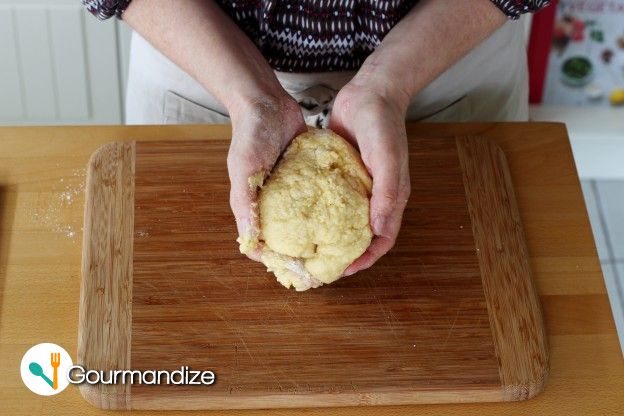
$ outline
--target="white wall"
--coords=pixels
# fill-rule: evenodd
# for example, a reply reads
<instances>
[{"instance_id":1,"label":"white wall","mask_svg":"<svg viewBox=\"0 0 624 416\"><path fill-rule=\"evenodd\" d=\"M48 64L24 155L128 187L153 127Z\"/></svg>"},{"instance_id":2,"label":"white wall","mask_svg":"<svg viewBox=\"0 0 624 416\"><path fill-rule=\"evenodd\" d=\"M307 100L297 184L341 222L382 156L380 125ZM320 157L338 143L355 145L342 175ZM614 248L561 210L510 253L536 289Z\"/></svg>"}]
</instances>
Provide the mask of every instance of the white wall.
<instances>
[{"instance_id":1,"label":"white wall","mask_svg":"<svg viewBox=\"0 0 624 416\"><path fill-rule=\"evenodd\" d=\"M117 124L123 122L123 101L127 68L130 31L126 25L114 19L104 22L100 22L84 10L79 0L0 0L0 124Z\"/></svg>"}]
</instances>

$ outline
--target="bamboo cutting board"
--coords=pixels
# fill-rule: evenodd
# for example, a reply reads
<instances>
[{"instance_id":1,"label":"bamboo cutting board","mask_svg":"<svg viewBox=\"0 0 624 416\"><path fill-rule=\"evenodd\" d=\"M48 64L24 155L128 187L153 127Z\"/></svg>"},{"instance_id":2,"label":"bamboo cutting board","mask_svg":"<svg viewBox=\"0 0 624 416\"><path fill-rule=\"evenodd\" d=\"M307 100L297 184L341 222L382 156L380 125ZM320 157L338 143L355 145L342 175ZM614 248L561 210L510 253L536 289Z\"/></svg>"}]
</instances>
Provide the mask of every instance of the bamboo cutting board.
<instances>
[{"instance_id":1,"label":"bamboo cutting board","mask_svg":"<svg viewBox=\"0 0 624 416\"><path fill-rule=\"evenodd\" d=\"M505 157L496 145L479 137L433 138L410 138L411 193L396 246L372 268L330 285L300 293L285 289L261 266L238 253L235 224L228 203L229 187L225 162L229 140L174 142L115 142L98 149L89 162L87 182L78 348L78 362L88 369L176 370L184 365L197 370L213 370L218 380L213 386L145 385L80 385L83 396L97 407L119 409L206 409L295 407L524 400L542 391L548 371L548 354L538 298L534 290L526 246Z\"/></svg>"}]
</instances>

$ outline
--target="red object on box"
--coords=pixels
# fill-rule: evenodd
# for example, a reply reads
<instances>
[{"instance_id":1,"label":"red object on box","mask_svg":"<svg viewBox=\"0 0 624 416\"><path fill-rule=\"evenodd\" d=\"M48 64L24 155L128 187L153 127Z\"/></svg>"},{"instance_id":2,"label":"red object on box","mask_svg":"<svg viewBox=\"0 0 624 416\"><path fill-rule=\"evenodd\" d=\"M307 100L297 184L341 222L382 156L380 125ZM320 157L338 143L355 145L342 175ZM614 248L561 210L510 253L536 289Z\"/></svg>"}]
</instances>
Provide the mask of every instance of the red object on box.
<instances>
[{"instance_id":1,"label":"red object on box","mask_svg":"<svg viewBox=\"0 0 624 416\"><path fill-rule=\"evenodd\" d=\"M546 71L548 63L548 59L551 49L551 45L558 0L553 0L549 6L536 13L533 17L528 49L529 85L529 102L532 104L538 104L542 102Z\"/></svg>"}]
</instances>

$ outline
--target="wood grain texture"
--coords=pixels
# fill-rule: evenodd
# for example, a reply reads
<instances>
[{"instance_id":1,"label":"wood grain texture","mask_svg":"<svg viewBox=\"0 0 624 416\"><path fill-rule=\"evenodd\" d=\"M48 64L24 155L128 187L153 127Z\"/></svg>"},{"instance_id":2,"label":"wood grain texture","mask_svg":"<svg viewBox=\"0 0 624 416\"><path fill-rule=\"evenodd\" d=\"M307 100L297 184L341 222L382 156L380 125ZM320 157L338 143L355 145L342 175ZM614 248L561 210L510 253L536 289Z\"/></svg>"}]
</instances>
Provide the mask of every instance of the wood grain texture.
<instances>
[{"instance_id":1,"label":"wood grain texture","mask_svg":"<svg viewBox=\"0 0 624 416\"><path fill-rule=\"evenodd\" d=\"M131 347L133 268L134 193L134 173L135 147L134 143L113 142L98 149L91 158L88 165L85 204L82 274L80 303L77 363L88 369L101 370L130 369ZM124 409L129 407L130 384L93 384L82 383L79 389L87 401L100 408ZM93 354L93 350L99 350L100 354Z\"/></svg>"},{"instance_id":2,"label":"wood grain texture","mask_svg":"<svg viewBox=\"0 0 624 416\"><path fill-rule=\"evenodd\" d=\"M543 389L549 369L545 330L542 322L541 307L534 287L526 242L512 183L504 152L492 141L479 137L461 137L456 140L460 163L462 167L467 204L470 214L485 295L504 394L504 400L521 400L533 397Z\"/></svg>"},{"instance_id":3,"label":"wood grain texture","mask_svg":"<svg viewBox=\"0 0 624 416\"><path fill-rule=\"evenodd\" d=\"M455 139L422 138L410 150L412 193L396 248L371 269L318 290L299 293L283 289L263 267L242 257L234 243L236 231L228 203L229 188L225 160L229 140L194 142L153 142L136 144L134 195L135 214L132 259L132 369L178 369L182 364L194 369L211 369L217 374L218 383L212 387L134 385L126 400L118 401L119 408L146 409L154 408L185 409L326 406L516 400L526 399L529 395L509 394L511 383L522 383L532 359L517 351L527 348L522 339L508 339L504 333L493 339L488 307L491 303L484 294L481 273L497 273L485 267L477 256L465 186L466 180L482 180L463 171ZM515 326L524 319L539 319L539 310L532 312L534 294L519 290L513 300L496 292L510 287L491 285L488 295L500 298L503 308L521 306L507 322ZM512 250L507 258L489 258L491 262L506 262L508 282L530 279L529 271L513 265L527 263L526 250ZM498 220L500 239L517 224L507 214L513 201L493 198L495 205L482 207ZM479 166L488 168L499 181L492 186L510 187L504 180L506 165L479 154L489 149L474 148ZM89 354L106 355L107 347L89 348ZM522 243L521 228L509 245ZM505 356L499 353L503 342L510 342ZM110 235L98 234L89 238L109 240Z\"/></svg>"},{"instance_id":4,"label":"wood grain texture","mask_svg":"<svg viewBox=\"0 0 624 416\"><path fill-rule=\"evenodd\" d=\"M410 146L422 138L467 135L487 137L502 148L507 157L527 241L533 274L543 309L550 354L550 370L547 388L531 400L515 402L324 408L274 409L217 411L220 416L357 416L465 415L496 416L506 414L524 416L581 414L591 416L619 414L624 406L624 367L620 348L565 126L555 123L419 123L406 125ZM58 231L57 224L76 224L79 231L83 220L83 199L81 194L57 211L50 210L62 201L65 186L78 190L84 183L83 172L90 156L99 146L112 141L155 141L219 140L231 134L230 125L121 126L0 127L0 314L0 399L5 414L70 415L119 415L114 411L103 411L89 404L73 385L53 398L34 395L22 385L18 364L25 351L38 342L51 341L63 346L76 361L76 350L80 287L81 233L73 237ZM203 411L187 412L154 410L140 412L149 416L207 414ZM49 218L37 216L40 212L49 213Z\"/></svg>"}]
</instances>

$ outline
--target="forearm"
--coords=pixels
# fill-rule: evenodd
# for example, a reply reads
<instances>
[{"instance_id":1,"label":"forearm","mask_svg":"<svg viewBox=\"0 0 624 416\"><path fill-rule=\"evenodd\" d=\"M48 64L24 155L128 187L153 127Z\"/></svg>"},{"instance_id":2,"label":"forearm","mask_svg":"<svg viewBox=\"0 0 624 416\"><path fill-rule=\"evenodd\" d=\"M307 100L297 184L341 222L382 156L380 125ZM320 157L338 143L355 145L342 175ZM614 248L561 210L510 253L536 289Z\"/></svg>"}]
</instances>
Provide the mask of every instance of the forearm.
<instances>
[{"instance_id":1,"label":"forearm","mask_svg":"<svg viewBox=\"0 0 624 416\"><path fill-rule=\"evenodd\" d=\"M231 111L245 101L252 101L260 97L284 99L286 94L281 87L271 68L255 45L214 2L199 0L133 0L123 14L124 20L156 48L199 82Z\"/></svg>"},{"instance_id":2,"label":"forearm","mask_svg":"<svg viewBox=\"0 0 624 416\"><path fill-rule=\"evenodd\" d=\"M405 18L390 31L373 54L368 57L352 81L354 85L376 89L381 95L400 101L402 107L406 107L412 97L503 24L507 21L505 15L488 0L421 0Z\"/></svg>"}]
</instances>

